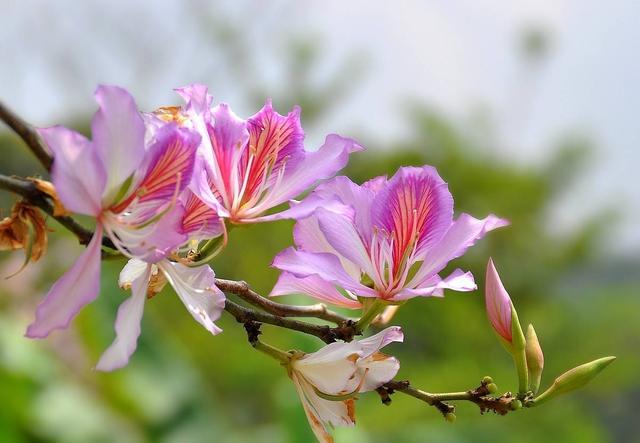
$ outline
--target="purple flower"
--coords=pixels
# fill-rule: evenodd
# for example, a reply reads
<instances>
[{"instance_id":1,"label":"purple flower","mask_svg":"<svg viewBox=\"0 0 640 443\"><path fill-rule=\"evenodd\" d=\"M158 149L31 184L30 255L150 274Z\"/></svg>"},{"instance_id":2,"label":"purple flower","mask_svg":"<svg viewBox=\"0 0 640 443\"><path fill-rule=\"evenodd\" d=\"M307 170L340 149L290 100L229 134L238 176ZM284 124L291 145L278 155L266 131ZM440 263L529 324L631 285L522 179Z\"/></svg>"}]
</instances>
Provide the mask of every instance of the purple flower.
<instances>
[{"instance_id":1,"label":"purple flower","mask_svg":"<svg viewBox=\"0 0 640 443\"><path fill-rule=\"evenodd\" d=\"M99 293L101 248L103 232L108 235L120 252L131 258L136 257L151 262L160 260L170 251L187 239L186 234L177 229L164 229L158 233L159 226L167 226L169 213L174 214L179 202L178 198L191 180L195 162L195 153L201 139L197 133L170 123L158 127L151 135L147 134L143 120L131 95L124 89L112 86L99 86L95 94L99 107L91 123L93 141L74 131L60 126L39 130L54 156L52 180L62 202L70 211L94 217L97 221L95 233L87 248L72 267L54 284L36 311L36 320L28 327L26 335L32 338L45 338L52 330L66 327L81 308L95 299Z\"/></svg>"},{"instance_id":2,"label":"purple flower","mask_svg":"<svg viewBox=\"0 0 640 443\"><path fill-rule=\"evenodd\" d=\"M457 270L443 280L438 274L451 260L464 254L466 250L489 231L507 224L505 220L492 215L480 220L463 213L453 221L453 200L446 184L432 166L402 168L389 180L382 176L358 186L345 177L338 177L320 186L298 206L309 205L316 208L311 216L298 221L294 230L295 248L286 249L275 258L273 265L283 271L271 294L304 293L326 302L352 308L361 306L356 297L373 297L389 301L400 301L417 296L441 296L444 288L467 292L476 289L472 274Z\"/></svg>"},{"instance_id":3,"label":"purple flower","mask_svg":"<svg viewBox=\"0 0 640 443\"><path fill-rule=\"evenodd\" d=\"M300 122L300 110L297 106L286 117L275 112L270 101L255 115L246 120L237 117L225 103L211 108L212 99L204 85L192 85L178 90L186 102L178 117L172 114L170 118L198 131L202 138L198 153L198 164L192 185L193 191L222 217L235 224L255 223L299 216L299 210L292 209L276 214L264 215L271 209L299 195L320 180L329 178L346 165L350 153L362 150L353 140L330 134L321 148L314 152L306 152L303 143L304 135Z\"/></svg>"}]
</instances>

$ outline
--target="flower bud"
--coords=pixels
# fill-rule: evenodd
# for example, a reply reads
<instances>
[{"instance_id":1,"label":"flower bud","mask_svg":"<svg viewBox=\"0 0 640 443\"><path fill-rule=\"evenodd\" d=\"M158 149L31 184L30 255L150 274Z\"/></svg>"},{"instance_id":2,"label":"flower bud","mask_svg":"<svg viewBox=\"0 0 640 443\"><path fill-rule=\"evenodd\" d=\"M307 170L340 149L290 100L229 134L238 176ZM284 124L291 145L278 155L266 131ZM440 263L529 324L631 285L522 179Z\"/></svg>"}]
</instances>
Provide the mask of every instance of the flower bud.
<instances>
[{"instance_id":1,"label":"flower bud","mask_svg":"<svg viewBox=\"0 0 640 443\"><path fill-rule=\"evenodd\" d=\"M456 420L456 415L453 413L449 412L444 415L445 420L450 423L454 423Z\"/></svg>"},{"instance_id":2,"label":"flower bud","mask_svg":"<svg viewBox=\"0 0 640 443\"><path fill-rule=\"evenodd\" d=\"M525 343L525 338L518 320L517 313L506 290L501 281L492 259L490 258L487 266L486 277L485 298L487 314L491 324L503 344L508 351L513 354L524 349Z\"/></svg>"},{"instance_id":3,"label":"flower bud","mask_svg":"<svg viewBox=\"0 0 640 443\"><path fill-rule=\"evenodd\" d=\"M525 347L527 366L529 373L528 382L529 380L529 388L534 394L538 391L543 370L544 364L544 356L533 325L529 324L526 335L526 343Z\"/></svg>"},{"instance_id":4,"label":"flower bud","mask_svg":"<svg viewBox=\"0 0 640 443\"><path fill-rule=\"evenodd\" d=\"M574 368L566 372L557 378L550 387L533 401L533 405L538 405L551 399L559 395L570 392L582 387L588 383L611 363L617 358L613 356L601 358Z\"/></svg>"}]
</instances>

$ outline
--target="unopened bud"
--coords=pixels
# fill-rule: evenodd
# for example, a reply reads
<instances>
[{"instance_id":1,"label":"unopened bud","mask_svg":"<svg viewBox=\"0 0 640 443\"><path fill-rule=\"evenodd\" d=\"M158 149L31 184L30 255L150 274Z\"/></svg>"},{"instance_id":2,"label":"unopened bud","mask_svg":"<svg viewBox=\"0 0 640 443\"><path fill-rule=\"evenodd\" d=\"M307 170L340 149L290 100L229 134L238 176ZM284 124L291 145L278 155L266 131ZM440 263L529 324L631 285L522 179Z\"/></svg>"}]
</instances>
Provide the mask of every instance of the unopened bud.
<instances>
[{"instance_id":1,"label":"unopened bud","mask_svg":"<svg viewBox=\"0 0 640 443\"><path fill-rule=\"evenodd\" d=\"M486 385L487 385L494 382L493 381L492 377L488 376L486 376L481 380L481 384Z\"/></svg>"},{"instance_id":2,"label":"unopened bud","mask_svg":"<svg viewBox=\"0 0 640 443\"><path fill-rule=\"evenodd\" d=\"M522 408L522 402L516 398L509 403L510 409L514 411Z\"/></svg>"},{"instance_id":3,"label":"unopened bud","mask_svg":"<svg viewBox=\"0 0 640 443\"><path fill-rule=\"evenodd\" d=\"M494 383L490 383L486 385L487 391L491 394L495 394L498 390L497 385Z\"/></svg>"},{"instance_id":4,"label":"unopened bud","mask_svg":"<svg viewBox=\"0 0 640 443\"><path fill-rule=\"evenodd\" d=\"M574 368L566 372L557 378L550 387L533 401L533 405L538 405L551 399L559 395L573 391L582 387L588 383L611 363L617 358L613 356L609 356L589 362Z\"/></svg>"},{"instance_id":5,"label":"unopened bud","mask_svg":"<svg viewBox=\"0 0 640 443\"><path fill-rule=\"evenodd\" d=\"M527 329L525 350L526 354L527 366L529 373L528 381L529 383L529 388L534 394L538 391L543 370L544 364L544 356L535 331L533 325L530 324Z\"/></svg>"},{"instance_id":6,"label":"unopened bud","mask_svg":"<svg viewBox=\"0 0 640 443\"><path fill-rule=\"evenodd\" d=\"M456 415L453 413L449 412L445 414L444 417L447 422L452 423L456 421Z\"/></svg>"}]
</instances>

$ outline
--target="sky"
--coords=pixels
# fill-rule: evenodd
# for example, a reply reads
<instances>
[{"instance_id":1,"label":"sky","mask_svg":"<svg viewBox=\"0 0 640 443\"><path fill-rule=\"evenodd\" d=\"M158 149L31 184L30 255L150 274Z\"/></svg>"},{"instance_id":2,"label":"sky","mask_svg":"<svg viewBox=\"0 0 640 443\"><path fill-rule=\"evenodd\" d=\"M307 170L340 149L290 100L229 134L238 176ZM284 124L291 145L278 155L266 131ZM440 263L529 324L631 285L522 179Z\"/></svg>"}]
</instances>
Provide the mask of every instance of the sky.
<instances>
[{"instance_id":1,"label":"sky","mask_svg":"<svg viewBox=\"0 0 640 443\"><path fill-rule=\"evenodd\" d=\"M409 126L401 109L408 99L420 99L451 116L462 119L479 106L490 109L498 126L498 142L490 148L511 161L527 166L545 163L558 139L569 132L579 132L592 139L596 148L584 175L560 197L548 221L558 232L569 229L603 208L619 208L621 215L610 248L624 252L640 251L640 187L635 174L640 158L640 126L636 122L640 105L640 61L636 55L640 32L640 3L633 1L560 0L550 1L451 0L386 2L369 0L279 1L172 2L168 1L73 1L0 0L0 98L36 125L47 126L93 110L92 91L98 83L120 84L130 89L146 109L175 101L171 89L195 81L209 83L216 99L230 102L241 116L252 114L246 92L248 83L282 90L282 54L292 36L307 36L320 42L323 52L316 77L328 76L352 55L362 56L364 72L328 117L322 120L309 138L313 145L329 132L348 134L361 128L383 141L405 136ZM543 30L549 41L548 56L528 70L516 44L526 29ZM235 23L248 44L237 53L221 55L219 49L203 40L203 35L218 37L224 32L225 22ZM250 59L249 68L243 72L232 69L234 57ZM220 24L211 28L203 18Z\"/></svg>"}]
</instances>

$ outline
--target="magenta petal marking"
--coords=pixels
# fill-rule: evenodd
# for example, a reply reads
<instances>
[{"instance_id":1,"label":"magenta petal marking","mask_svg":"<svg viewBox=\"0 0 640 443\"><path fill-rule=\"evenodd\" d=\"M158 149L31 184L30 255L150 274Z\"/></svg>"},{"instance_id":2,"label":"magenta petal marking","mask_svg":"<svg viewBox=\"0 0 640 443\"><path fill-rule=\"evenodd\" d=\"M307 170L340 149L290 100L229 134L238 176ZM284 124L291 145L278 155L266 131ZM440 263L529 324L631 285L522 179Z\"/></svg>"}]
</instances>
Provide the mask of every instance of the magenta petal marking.
<instances>
[{"instance_id":1,"label":"magenta petal marking","mask_svg":"<svg viewBox=\"0 0 640 443\"><path fill-rule=\"evenodd\" d=\"M393 262L399 264L416 242L418 248L428 248L440 240L451 225L453 212L453 199L445 183L434 168L430 166L418 167L405 167L400 169L381 191L377 195L372 206L372 217L374 225L386 230L393 237Z\"/></svg>"},{"instance_id":2,"label":"magenta petal marking","mask_svg":"<svg viewBox=\"0 0 640 443\"><path fill-rule=\"evenodd\" d=\"M489 259L486 275L486 285L485 296L487 315L495 331L508 342L511 343L512 339L512 305L511 300L506 290L503 285L496 269L491 259Z\"/></svg>"},{"instance_id":3,"label":"magenta petal marking","mask_svg":"<svg viewBox=\"0 0 640 443\"><path fill-rule=\"evenodd\" d=\"M92 239L86 249L78 258L72 267L57 281L53 285L43 300L36 309L36 320L27 328L26 336L30 338L43 338L47 336L55 329L65 329L82 307L91 302L98 296L100 288L100 276L102 227L98 225Z\"/></svg>"},{"instance_id":4,"label":"magenta petal marking","mask_svg":"<svg viewBox=\"0 0 640 443\"><path fill-rule=\"evenodd\" d=\"M175 91L186 101L185 110L187 111L202 115L208 118L211 105L213 100L212 96L208 94L208 89L205 85L199 84L193 84L184 87L175 89Z\"/></svg>"},{"instance_id":5,"label":"magenta petal marking","mask_svg":"<svg viewBox=\"0 0 640 443\"><path fill-rule=\"evenodd\" d=\"M134 353L137 346L137 341L141 331L141 321L143 313L151 271L151 265L147 265L143 273L131 282L131 296L128 298L119 306L115 323L116 339L102 355L95 369L102 371L112 371L123 367L128 363L130 356Z\"/></svg>"},{"instance_id":6,"label":"magenta petal marking","mask_svg":"<svg viewBox=\"0 0 640 443\"><path fill-rule=\"evenodd\" d=\"M101 85L96 89L95 98L99 105L99 109L94 116L91 124L93 143L97 154L105 168L107 180L103 196L107 201L115 196L122 185L127 179L139 166L145 154L145 146L144 142L145 132L144 122L131 95L124 89L119 87Z\"/></svg>"},{"instance_id":7,"label":"magenta petal marking","mask_svg":"<svg viewBox=\"0 0 640 443\"><path fill-rule=\"evenodd\" d=\"M104 168L90 141L81 134L61 126L38 130L52 152L54 157L51 174L53 183L61 200L67 209L73 212L87 215L96 216L101 212L102 206L101 201L106 182L106 177Z\"/></svg>"}]
</instances>

